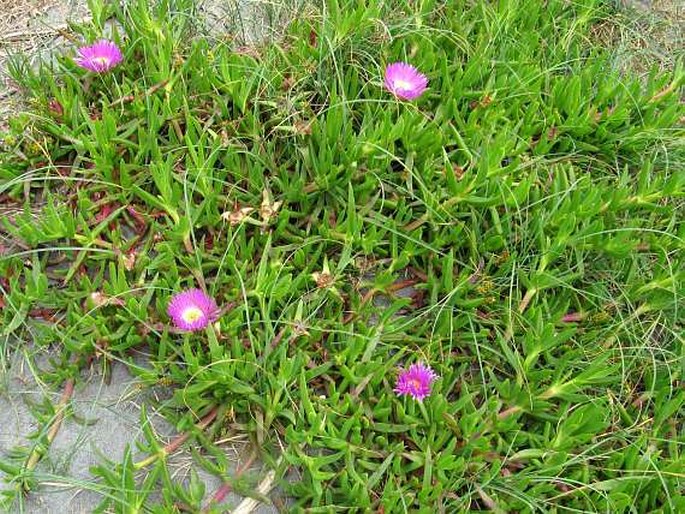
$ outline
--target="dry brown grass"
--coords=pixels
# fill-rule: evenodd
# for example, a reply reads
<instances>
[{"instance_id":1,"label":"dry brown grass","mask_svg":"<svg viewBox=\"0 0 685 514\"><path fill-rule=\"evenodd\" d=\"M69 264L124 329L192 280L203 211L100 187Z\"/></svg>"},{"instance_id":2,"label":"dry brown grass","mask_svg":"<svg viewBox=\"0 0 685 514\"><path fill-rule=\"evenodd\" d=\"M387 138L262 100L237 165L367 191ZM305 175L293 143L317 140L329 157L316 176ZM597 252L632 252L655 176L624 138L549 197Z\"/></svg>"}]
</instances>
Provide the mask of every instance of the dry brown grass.
<instances>
[{"instance_id":1,"label":"dry brown grass","mask_svg":"<svg viewBox=\"0 0 685 514\"><path fill-rule=\"evenodd\" d=\"M673 70L677 62L685 60L685 3L681 0L621 0L626 7L618 12L615 18L596 27L596 41L614 50L616 67L622 71L643 74L648 72L655 65L664 70Z\"/></svg>"},{"instance_id":2,"label":"dry brown grass","mask_svg":"<svg viewBox=\"0 0 685 514\"><path fill-rule=\"evenodd\" d=\"M63 33L68 27L68 21L84 19L88 13L85 0L0 0L0 124L19 107L19 100L14 86L7 75L7 64L12 55L20 53L27 56L34 62L57 47L64 42Z\"/></svg>"}]
</instances>

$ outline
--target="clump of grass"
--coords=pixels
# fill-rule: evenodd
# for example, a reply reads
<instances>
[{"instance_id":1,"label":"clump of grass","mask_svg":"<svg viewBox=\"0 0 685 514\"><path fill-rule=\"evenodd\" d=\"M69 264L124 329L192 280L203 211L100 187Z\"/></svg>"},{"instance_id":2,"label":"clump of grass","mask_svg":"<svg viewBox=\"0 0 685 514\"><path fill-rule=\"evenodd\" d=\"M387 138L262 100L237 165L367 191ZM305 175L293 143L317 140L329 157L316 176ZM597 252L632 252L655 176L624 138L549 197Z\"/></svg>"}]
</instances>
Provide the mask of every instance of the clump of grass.
<instances>
[{"instance_id":1,"label":"clump of grass","mask_svg":"<svg viewBox=\"0 0 685 514\"><path fill-rule=\"evenodd\" d=\"M293 467L300 478L281 482L297 509L320 512L351 508L389 512L582 510L615 512L682 511L683 339L684 217L682 69L633 80L613 71L610 55L589 43L590 30L611 14L602 2L385 2L329 1L288 24L281 38L249 48L185 37L191 28L182 3L161 2L153 9L141 0L113 13L120 23L113 36L124 52L124 62L109 74L87 75L65 54L54 65L16 74L37 108L4 137L1 195L25 208L2 228L26 249L2 256L4 332L19 335L36 323L34 308L56 313L57 321L41 327L37 344L61 349L45 379L62 384L95 360L126 359L143 344L153 354L148 369L131 366L145 387L173 386L165 414L205 447L200 463L246 493L257 478L231 481L230 464L211 442L232 431L249 435L254 452L281 477ZM164 487L161 509L215 507L200 486L174 483L164 464L167 453L150 431L143 449L152 456L104 464L94 471L109 489L101 504L121 511L132 504L154 508L148 492ZM166 309L173 293L192 286L205 290L223 312L202 332L180 333L170 325ZM414 101L400 101L383 88L383 69L396 60L410 62L429 78L429 90ZM392 392L399 369L424 361L439 375L424 401ZM94 24L82 29L88 42L100 38L110 9L96 6ZM29 210L38 202L44 205L37 220Z\"/></svg>"}]
</instances>

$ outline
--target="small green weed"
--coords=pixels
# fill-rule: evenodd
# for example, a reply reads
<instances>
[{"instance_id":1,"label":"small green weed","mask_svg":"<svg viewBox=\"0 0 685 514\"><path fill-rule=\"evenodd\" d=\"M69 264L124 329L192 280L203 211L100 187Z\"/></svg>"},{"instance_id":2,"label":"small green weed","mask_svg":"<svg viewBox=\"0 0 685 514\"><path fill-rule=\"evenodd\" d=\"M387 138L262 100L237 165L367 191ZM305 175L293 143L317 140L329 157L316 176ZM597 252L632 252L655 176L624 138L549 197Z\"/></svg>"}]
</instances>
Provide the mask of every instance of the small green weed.
<instances>
[{"instance_id":1,"label":"small green weed","mask_svg":"<svg viewBox=\"0 0 685 514\"><path fill-rule=\"evenodd\" d=\"M17 213L2 220L2 229L19 247L1 256L3 334L21 339L32 326L36 345L60 349L44 379L62 385L94 361L126 360L144 387L173 386L174 394L164 411L180 432L189 432L204 449L197 460L229 482L231 466L211 442L230 432L247 434L257 455L281 477L292 467L300 479L282 482L296 511L455 512L683 512L684 420L683 300L685 272L683 66L635 81L613 71L609 52L590 44L590 30L613 13L602 1L329 1L304 8L276 40L248 47L194 37L190 1L133 1L124 10L93 3L94 24L80 29L88 43L101 37L110 14L118 19L112 38L124 51L124 63L107 75L86 74L68 53L34 71L17 64L15 72L36 110L15 120L0 155L0 195ZM103 480L102 510L166 512L215 508L195 480L187 488L174 482L163 464L167 453L150 431L139 455L131 450L123 463L105 463L92 471ZM173 292L199 286L226 308L218 323L203 332L180 334L171 328L165 310ZM414 102L398 101L383 88L383 69L394 61L408 61L429 77L429 90ZM421 360L441 376L423 403L393 393L398 369ZM152 355L148 368L132 365L131 350L145 346ZM233 481L248 494L255 477Z\"/></svg>"}]
</instances>

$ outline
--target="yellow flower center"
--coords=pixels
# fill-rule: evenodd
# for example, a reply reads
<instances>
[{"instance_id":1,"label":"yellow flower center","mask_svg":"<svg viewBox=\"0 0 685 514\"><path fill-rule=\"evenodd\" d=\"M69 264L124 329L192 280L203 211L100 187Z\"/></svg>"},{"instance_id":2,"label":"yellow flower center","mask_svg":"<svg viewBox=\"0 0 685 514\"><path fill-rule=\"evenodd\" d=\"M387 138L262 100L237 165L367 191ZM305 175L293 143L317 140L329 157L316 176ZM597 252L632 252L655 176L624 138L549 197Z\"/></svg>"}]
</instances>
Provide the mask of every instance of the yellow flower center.
<instances>
[{"instance_id":1,"label":"yellow flower center","mask_svg":"<svg viewBox=\"0 0 685 514\"><path fill-rule=\"evenodd\" d=\"M107 66L110 62L110 59L106 57L96 57L92 59L96 64L99 64L103 66Z\"/></svg>"},{"instance_id":2,"label":"yellow flower center","mask_svg":"<svg viewBox=\"0 0 685 514\"><path fill-rule=\"evenodd\" d=\"M421 387L421 382L417 379L410 379L410 382L413 387L417 390Z\"/></svg>"},{"instance_id":3,"label":"yellow flower center","mask_svg":"<svg viewBox=\"0 0 685 514\"><path fill-rule=\"evenodd\" d=\"M183 320L187 323L192 323L202 318L203 317L203 313L199 308L195 307L190 307L184 311L182 315Z\"/></svg>"},{"instance_id":4,"label":"yellow flower center","mask_svg":"<svg viewBox=\"0 0 685 514\"><path fill-rule=\"evenodd\" d=\"M401 79L396 79L394 82L395 89L404 90L409 90L412 88L412 84L409 82L405 80Z\"/></svg>"}]
</instances>

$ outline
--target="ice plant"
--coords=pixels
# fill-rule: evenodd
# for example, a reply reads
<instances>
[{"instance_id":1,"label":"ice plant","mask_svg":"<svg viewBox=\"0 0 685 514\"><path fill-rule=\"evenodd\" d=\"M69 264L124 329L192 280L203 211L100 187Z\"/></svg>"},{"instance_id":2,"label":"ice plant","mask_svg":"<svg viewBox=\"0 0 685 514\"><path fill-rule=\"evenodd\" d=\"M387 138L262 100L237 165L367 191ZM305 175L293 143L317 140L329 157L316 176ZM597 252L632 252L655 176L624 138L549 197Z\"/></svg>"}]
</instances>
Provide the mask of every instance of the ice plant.
<instances>
[{"instance_id":1,"label":"ice plant","mask_svg":"<svg viewBox=\"0 0 685 514\"><path fill-rule=\"evenodd\" d=\"M107 40L100 40L91 45L79 48L78 55L74 60L77 65L87 70L99 73L104 73L115 67L123 61L123 54L115 43Z\"/></svg>"},{"instance_id":2,"label":"ice plant","mask_svg":"<svg viewBox=\"0 0 685 514\"><path fill-rule=\"evenodd\" d=\"M167 311L175 326L182 330L194 332L203 329L218 318L219 310L215 301L201 290L197 289L191 289L175 294L171 299L168 306Z\"/></svg>"},{"instance_id":3,"label":"ice plant","mask_svg":"<svg viewBox=\"0 0 685 514\"><path fill-rule=\"evenodd\" d=\"M390 92L398 98L406 100L414 100L423 94L427 87L428 81L427 77L421 73L412 65L402 62L397 62L386 66L384 85Z\"/></svg>"},{"instance_id":4,"label":"ice plant","mask_svg":"<svg viewBox=\"0 0 685 514\"><path fill-rule=\"evenodd\" d=\"M406 395L412 396L416 400L421 401L431 393L431 383L439 377L429 366L422 363L416 363L411 365L408 369L402 370L399 374L394 392L401 396Z\"/></svg>"}]
</instances>

